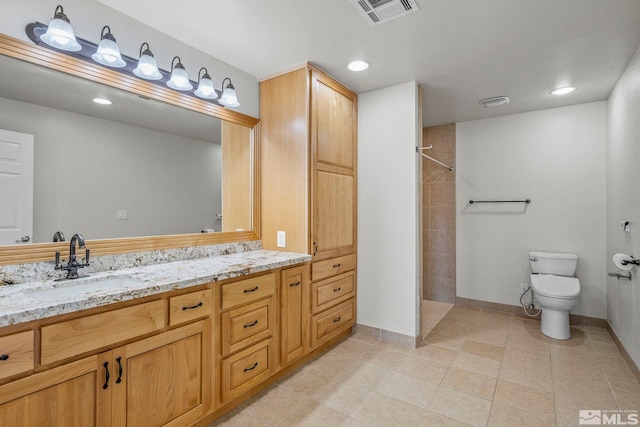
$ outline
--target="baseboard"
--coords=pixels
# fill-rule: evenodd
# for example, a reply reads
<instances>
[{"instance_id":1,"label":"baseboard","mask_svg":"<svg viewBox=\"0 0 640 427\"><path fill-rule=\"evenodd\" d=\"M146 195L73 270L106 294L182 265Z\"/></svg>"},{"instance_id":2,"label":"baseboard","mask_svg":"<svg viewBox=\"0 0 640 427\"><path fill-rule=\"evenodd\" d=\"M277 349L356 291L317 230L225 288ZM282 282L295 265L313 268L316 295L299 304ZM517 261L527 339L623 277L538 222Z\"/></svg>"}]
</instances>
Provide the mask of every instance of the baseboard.
<instances>
[{"instance_id":1,"label":"baseboard","mask_svg":"<svg viewBox=\"0 0 640 427\"><path fill-rule=\"evenodd\" d=\"M386 342L403 345L408 347L415 348L420 344L420 337L416 337L369 326L360 324L356 324L354 328L354 332L372 337L380 340Z\"/></svg>"},{"instance_id":2,"label":"baseboard","mask_svg":"<svg viewBox=\"0 0 640 427\"><path fill-rule=\"evenodd\" d=\"M640 382L640 370L631 357L611 326L607 321L606 323L606 328L610 334L614 341L616 346L621 353L627 364L633 373L636 379Z\"/></svg>"},{"instance_id":3,"label":"baseboard","mask_svg":"<svg viewBox=\"0 0 640 427\"><path fill-rule=\"evenodd\" d=\"M493 311L513 314L514 315L525 318L532 318L525 315L522 306L517 306L499 303L490 302L479 300L456 297L456 306L468 307L488 311ZM570 324L575 325L582 325L605 328L607 324L606 319L603 319L580 315L570 314ZM536 318L540 318L539 314Z\"/></svg>"}]
</instances>

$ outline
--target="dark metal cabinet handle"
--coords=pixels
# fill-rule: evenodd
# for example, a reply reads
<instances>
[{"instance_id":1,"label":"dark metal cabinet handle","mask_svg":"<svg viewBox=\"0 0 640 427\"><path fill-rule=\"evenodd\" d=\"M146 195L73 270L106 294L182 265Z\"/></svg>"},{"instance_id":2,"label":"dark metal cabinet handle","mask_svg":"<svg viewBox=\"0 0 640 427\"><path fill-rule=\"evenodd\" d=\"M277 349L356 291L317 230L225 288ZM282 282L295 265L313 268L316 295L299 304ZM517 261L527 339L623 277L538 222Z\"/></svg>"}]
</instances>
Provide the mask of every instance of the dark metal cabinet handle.
<instances>
[{"instance_id":1,"label":"dark metal cabinet handle","mask_svg":"<svg viewBox=\"0 0 640 427\"><path fill-rule=\"evenodd\" d=\"M254 326L258 324L258 320L256 320L248 324L243 325L243 328L249 328Z\"/></svg>"},{"instance_id":2,"label":"dark metal cabinet handle","mask_svg":"<svg viewBox=\"0 0 640 427\"><path fill-rule=\"evenodd\" d=\"M184 311L192 309L195 309L200 307L203 306L203 302L199 302L198 304L191 306L183 306L182 309Z\"/></svg>"},{"instance_id":3,"label":"dark metal cabinet handle","mask_svg":"<svg viewBox=\"0 0 640 427\"><path fill-rule=\"evenodd\" d=\"M258 366L258 362L255 362L255 363L252 367L248 368L244 368L244 370L242 371L247 372L253 370Z\"/></svg>"},{"instance_id":4,"label":"dark metal cabinet handle","mask_svg":"<svg viewBox=\"0 0 640 427\"><path fill-rule=\"evenodd\" d=\"M257 291L260 288L257 286L253 287L255 288L250 289L246 289L245 288L244 293L249 293Z\"/></svg>"},{"instance_id":5,"label":"dark metal cabinet handle","mask_svg":"<svg viewBox=\"0 0 640 427\"><path fill-rule=\"evenodd\" d=\"M122 380L123 369L121 361L121 357L117 357L116 360L116 361L118 364L118 377L115 382L118 384L119 384L123 381Z\"/></svg>"},{"instance_id":6,"label":"dark metal cabinet handle","mask_svg":"<svg viewBox=\"0 0 640 427\"><path fill-rule=\"evenodd\" d=\"M341 287L339 287L335 289L334 288L333 292L337 292L341 291Z\"/></svg>"},{"instance_id":7,"label":"dark metal cabinet handle","mask_svg":"<svg viewBox=\"0 0 640 427\"><path fill-rule=\"evenodd\" d=\"M105 371L105 383L102 388L105 389L107 389L109 385L109 381L110 377L108 366L108 362L104 362L103 367L104 365Z\"/></svg>"},{"instance_id":8,"label":"dark metal cabinet handle","mask_svg":"<svg viewBox=\"0 0 640 427\"><path fill-rule=\"evenodd\" d=\"M290 284L290 287L295 287L300 285L302 283L300 281Z\"/></svg>"},{"instance_id":9,"label":"dark metal cabinet handle","mask_svg":"<svg viewBox=\"0 0 640 427\"><path fill-rule=\"evenodd\" d=\"M341 319L341 317L339 317L335 319L334 318L333 323L336 323L340 321Z\"/></svg>"},{"instance_id":10,"label":"dark metal cabinet handle","mask_svg":"<svg viewBox=\"0 0 640 427\"><path fill-rule=\"evenodd\" d=\"M0 361L5 361L9 359L9 355L7 354L2 354L0 357Z\"/></svg>"},{"instance_id":11,"label":"dark metal cabinet handle","mask_svg":"<svg viewBox=\"0 0 640 427\"><path fill-rule=\"evenodd\" d=\"M317 245L317 244L314 240L313 245L313 253L314 257L316 255L318 250Z\"/></svg>"},{"instance_id":12,"label":"dark metal cabinet handle","mask_svg":"<svg viewBox=\"0 0 640 427\"><path fill-rule=\"evenodd\" d=\"M341 267L341 264L339 263L336 264L335 265L334 263L333 268L337 268Z\"/></svg>"}]
</instances>

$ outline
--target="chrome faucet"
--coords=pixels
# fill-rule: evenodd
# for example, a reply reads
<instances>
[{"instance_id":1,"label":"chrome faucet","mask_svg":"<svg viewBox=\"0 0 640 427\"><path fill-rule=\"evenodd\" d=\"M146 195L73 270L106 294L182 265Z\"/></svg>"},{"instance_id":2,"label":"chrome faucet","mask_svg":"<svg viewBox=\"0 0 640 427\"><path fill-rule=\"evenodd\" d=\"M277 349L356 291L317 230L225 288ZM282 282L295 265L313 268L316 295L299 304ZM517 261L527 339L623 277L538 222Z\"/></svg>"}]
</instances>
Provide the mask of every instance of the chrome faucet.
<instances>
[{"instance_id":1,"label":"chrome faucet","mask_svg":"<svg viewBox=\"0 0 640 427\"><path fill-rule=\"evenodd\" d=\"M89 265L90 250L86 248L84 262L80 263L77 261L76 254L76 242L79 248L85 248L85 241L82 235L78 234L74 234L70 241L69 259L66 265L60 265L60 253L58 250L55 255L55 270L63 270L67 271L67 276L63 279L59 279L57 280L74 279L80 277L78 274L78 269L83 268Z\"/></svg>"}]
</instances>

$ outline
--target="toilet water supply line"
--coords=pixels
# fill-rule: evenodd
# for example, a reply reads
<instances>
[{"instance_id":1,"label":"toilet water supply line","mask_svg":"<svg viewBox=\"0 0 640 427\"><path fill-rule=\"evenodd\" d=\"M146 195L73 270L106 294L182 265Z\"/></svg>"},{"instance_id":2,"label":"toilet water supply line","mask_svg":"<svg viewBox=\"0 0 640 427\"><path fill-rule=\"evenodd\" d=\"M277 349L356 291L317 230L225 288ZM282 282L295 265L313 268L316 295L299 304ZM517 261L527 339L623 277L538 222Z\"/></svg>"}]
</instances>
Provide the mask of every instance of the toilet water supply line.
<instances>
[{"instance_id":1,"label":"toilet water supply line","mask_svg":"<svg viewBox=\"0 0 640 427\"><path fill-rule=\"evenodd\" d=\"M534 300L532 288L526 284L523 283L522 286L526 286L526 289L522 293L520 297L520 303L523 307L525 314L529 317L537 317L541 312L540 307L535 314L529 313L527 309L531 310L536 309L533 302ZM530 294L531 301L526 305L523 301L527 293L531 293Z\"/></svg>"}]
</instances>

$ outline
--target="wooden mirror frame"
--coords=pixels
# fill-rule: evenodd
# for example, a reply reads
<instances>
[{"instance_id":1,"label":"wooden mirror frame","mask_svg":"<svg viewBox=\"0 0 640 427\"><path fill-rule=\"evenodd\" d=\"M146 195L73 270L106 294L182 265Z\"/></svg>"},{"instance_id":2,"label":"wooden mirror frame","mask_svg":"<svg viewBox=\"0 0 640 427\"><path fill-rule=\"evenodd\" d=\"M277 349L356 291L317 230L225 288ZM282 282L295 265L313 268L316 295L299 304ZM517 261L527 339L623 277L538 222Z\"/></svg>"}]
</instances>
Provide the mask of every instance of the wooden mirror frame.
<instances>
[{"instance_id":1,"label":"wooden mirror frame","mask_svg":"<svg viewBox=\"0 0 640 427\"><path fill-rule=\"evenodd\" d=\"M259 119L158 86L132 76L125 75L116 71L22 41L0 33L0 54L109 86L248 127L253 130L254 153L253 176L252 231L184 234L106 239L87 240L86 244L93 256L169 249L237 242L260 239L259 172L260 147ZM0 265L53 261L56 250L64 254L68 248L68 242L0 246Z\"/></svg>"}]
</instances>

